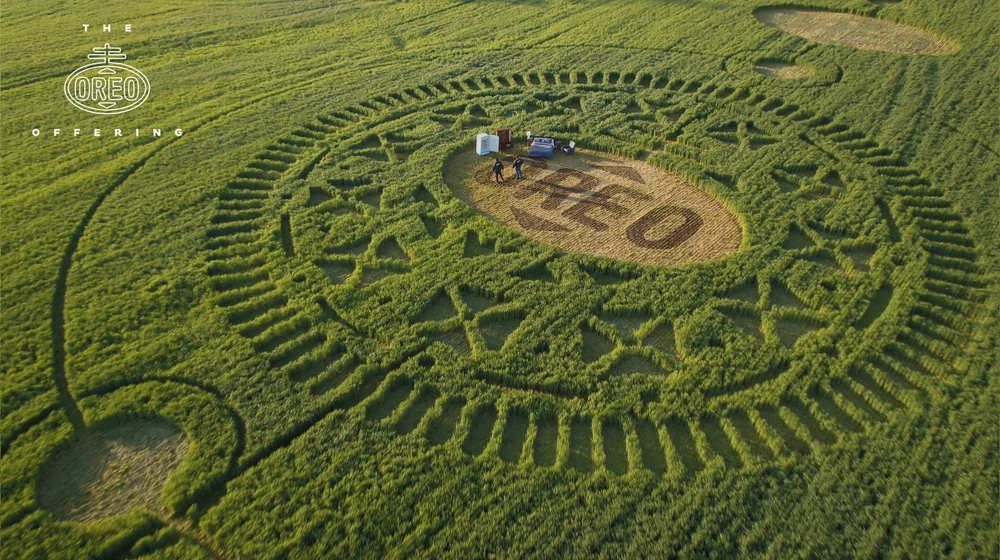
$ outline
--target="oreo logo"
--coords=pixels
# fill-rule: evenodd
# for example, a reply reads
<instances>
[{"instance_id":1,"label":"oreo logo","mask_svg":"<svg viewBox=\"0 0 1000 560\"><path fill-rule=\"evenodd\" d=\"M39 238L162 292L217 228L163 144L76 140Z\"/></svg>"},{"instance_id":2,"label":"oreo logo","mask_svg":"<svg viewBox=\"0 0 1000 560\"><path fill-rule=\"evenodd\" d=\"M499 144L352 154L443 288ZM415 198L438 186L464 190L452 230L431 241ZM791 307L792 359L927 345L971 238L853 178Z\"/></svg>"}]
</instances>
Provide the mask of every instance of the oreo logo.
<instances>
[{"instance_id":1,"label":"oreo logo","mask_svg":"<svg viewBox=\"0 0 1000 560\"><path fill-rule=\"evenodd\" d=\"M128 56L121 53L122 49L106 43L103 47L95 47L88 58L97 61L81 67L74 71L64 82L64 94L73 105L82 110L94 114L111 115L125 113L138 107L149 97L150 85L145 75L134 67L121 63Z\"/></svg>"},{"instance_id":2,"label":"oreo logo","mask_svg":"<svg viewBox=\"0 0 1000 560\"><path fill-rule=\"evenodd\" d=\"M738 250L743 240L743 226L737 215L718 198L678 174L650 166L642 162L610 155L579 151L573 156L556 155L552 160L526 160L522 179L510 177L500 185L493 176L491 159L478 163L460 189L468 194L460 194L482 213L528 236L566 250L654 265L673 265L714 260ZM514 158L508 155L508 166Z\"/></svg>"}]
</instances>

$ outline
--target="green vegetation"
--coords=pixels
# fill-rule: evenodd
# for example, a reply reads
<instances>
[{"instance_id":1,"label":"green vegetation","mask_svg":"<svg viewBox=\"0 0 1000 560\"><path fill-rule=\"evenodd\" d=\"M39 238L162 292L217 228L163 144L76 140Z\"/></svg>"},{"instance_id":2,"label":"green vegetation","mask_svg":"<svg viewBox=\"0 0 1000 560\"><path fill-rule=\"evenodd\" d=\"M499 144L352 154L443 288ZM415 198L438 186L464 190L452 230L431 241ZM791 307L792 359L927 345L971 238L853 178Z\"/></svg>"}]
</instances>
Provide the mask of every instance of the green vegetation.
<instances>
[{"instance_id":1,"label":"green vegetation","mask_svg":"<svg viewBox=\"0 0 1000 560\"><path fill-rule=\"evenodd\" d=\"M133 36L113 35L153 84L148 104L111 122L49 100L101 35L80 35L78 12L39 17L37 7L8 7L1 27L24 41L4 47L3 122L3 383L0 530L3 557L525 557L641 556L996 557L998 553L998 262L997 48L996 9L972 2L808 5L894 20L947 37L961 49L946 56L907 55L815 44L760 24L753 15L763 2L679 5L657 2L432 2L295 3L202 6L168 3L153 15L131 4L86 3L87 19L134 24ZM459 200L444 180L454 153L470 148L475 133L500 126L576 141L583 148L637 159L685 177L727 204L745 227L741 250L714 262L658 267L560 251L502 226ZM107 430L151 423L175 425L189 443L182 465L163 481L160 507L121 509L111 518L77 524L52 507L53 461ZM184 130L183 137L73 137L65 131L116 126ZM783 64L807 68L790 79L758 70Z\"/></svg>"}]
</instances>

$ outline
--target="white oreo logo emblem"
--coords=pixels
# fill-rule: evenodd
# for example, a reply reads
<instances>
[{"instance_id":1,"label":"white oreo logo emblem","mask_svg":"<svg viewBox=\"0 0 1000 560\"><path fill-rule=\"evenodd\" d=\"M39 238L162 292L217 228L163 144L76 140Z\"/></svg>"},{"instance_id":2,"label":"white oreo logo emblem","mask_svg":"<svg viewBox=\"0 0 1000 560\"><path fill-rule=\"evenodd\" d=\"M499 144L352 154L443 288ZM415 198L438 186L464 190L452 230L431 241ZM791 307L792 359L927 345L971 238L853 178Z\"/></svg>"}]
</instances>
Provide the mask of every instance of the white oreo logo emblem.
<instances>
[{"instance_id":1,"label":"white oreo logo emblem","mask_svg":"<svg viewBox=\"0 0 1000 560\"><path fill-rule=\"evenodd\" d=\"M128 56L121 53L121 49L106 43L103 47L95 47L88 58L97 61L81 67L74 71L64 82L64 94L71 103L80 109L93 114L113 115L127 112L140 106L149 96L150 84L145 75L134 67L121 63Z\"/></svg>"}]
</instances>

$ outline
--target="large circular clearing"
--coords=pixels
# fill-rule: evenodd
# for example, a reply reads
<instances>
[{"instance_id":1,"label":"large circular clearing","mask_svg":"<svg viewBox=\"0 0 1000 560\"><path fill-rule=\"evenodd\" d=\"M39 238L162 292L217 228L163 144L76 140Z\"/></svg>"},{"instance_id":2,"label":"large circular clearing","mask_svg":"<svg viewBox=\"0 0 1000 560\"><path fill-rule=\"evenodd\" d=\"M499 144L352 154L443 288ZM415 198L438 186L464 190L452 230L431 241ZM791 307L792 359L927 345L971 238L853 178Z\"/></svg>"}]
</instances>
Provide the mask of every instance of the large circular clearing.
<instances>
[{"instance_id":1,"label":"large circular clearing","mask_svg":"<svg viewBox=\"0 0 1000 560\"><path fill-rule=\"evenodd\" d=\"M673 265L717 259L738 250L742 239L742 227L737 216L717 198L680 176L638 161L578 150L574 155L556 154L551 160L525 159L523 179L517 179L511 166L514 155L502 155L506 169L504 183L498 184L492 170L494 157L480 157L471 150L464 150L451 157L445 167L445 180L455 195L488 216L524 234L563 249L622 260L661 265Z\"/></svg>"},{"instance_id":2,"label":"large circular clearing","mask_svg":"<svg viewBox=\"0 0 1000 560\"><path fill-rule=\"evenodd\" d=\"M41 475L38 490L38 501L41 507L53 513L57 518L83 522L107 518L126 513L138 507L166 513L160 494L166 479L179 467L189 448L189 443L184 434L171 425L158 420L140 420L131 423L93 430L87 430L65 450L55 456L46 466Z\"/></svg>"},{"instance_id":3,"label":"large circular clearing","mask_svg":"<svg viewBox=\"0 0 1000 560\"><path fill-rule=\"evenodd\" d=\"M958 52L958 47L950 41L916 27L874 18L843 13L815 10L783 9L763 9L755 12L755 17L764 24L818 43L851 46L861 49L910 54L946 55Z\"/></svg>"}]
</instances>

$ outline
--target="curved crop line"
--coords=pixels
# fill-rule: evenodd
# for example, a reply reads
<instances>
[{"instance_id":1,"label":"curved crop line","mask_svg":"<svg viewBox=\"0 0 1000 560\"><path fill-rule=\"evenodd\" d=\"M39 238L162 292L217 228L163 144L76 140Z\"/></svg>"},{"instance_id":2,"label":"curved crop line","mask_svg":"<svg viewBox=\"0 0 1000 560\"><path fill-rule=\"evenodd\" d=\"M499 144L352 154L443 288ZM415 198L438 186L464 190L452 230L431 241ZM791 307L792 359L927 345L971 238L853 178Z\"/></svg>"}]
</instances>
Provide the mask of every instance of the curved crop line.
<instances>
[{"instance_id":1,"label":"curved crop line","mask_svg":"<svg viewBox=\"0 0 1000 560\"><path fill-rule=\"evenodd\" d=\"M94 558L101 559L122 559L133 558L132 553L140 541L159 532L163 528L170 527L197 545L212 558L223 560L236 557L224 551L200 528L176 517L165 517L157 514L158 525L153 525L129 535L125 538L120 540L112 540L105 549L98 552ZM165 546L161 543L154 547L154 550L162 550L170 545Z\"/></svg>"},{"instance_id":2,"label":"curved crop line","mask_svg":"<svg viewBox=\"0 0 1000 560\"><path fill-rule=\"evenodd\" d=\"M239 467L239 460L245 452L247 435L245 421L235 408L227 402L221 391L203 383L183 378L171 376L156 376L142 381L145 382L168 382L182 384L198 389L214 396L222 407L226 409L233 420L236 428L237 441L231 457L226 479L230 480L242 473ZM219 492L210 492L208 495L195 502L204 505Z\"/></svg>"},{"instance_id":3,"label":"curved crop line","mask_svg":"<svg viewBox=\"0 0 1000 560\"><path fill-rule=\"evenodd\" d=\"M220 405L228 411L236 426L237 436L237 444L232 458L230 467L231 471L236 468L237 461L244 451L246 442L246 431L245 422L233 406L228 404L222 392L216 388L201 382L182 377L167 375L148 376L138 380L107 386L78 395L82 398L107 395L124 388L155 382L164 383L174 383L191 387L211 395L218 401Z\"/></svg>"},{"instance_id":4,"label":"curved crop line","mask_svg":"<svg viewBox=\"0 0 1000 560\"><path fill-rule=\"evenodd\" d=\"M352 406L345 406L346 394L333 399L329 404L315 411L310 417L299 426L289 430L282 436L278 438L265 448L252 455L240 466L236 470L234 478L248 471L281 449L289 446L299 437L303 435L320 422L338 410L350 410L356 408L359 404ZM407 350L387 365L378 368L387 373L395 370L411 359L417 356L423 351L423 347Z\"/></svg>"},{"instance_id":5,"label":"curved crop line","mask_svg":"<svg viewBox=\"0 0 1000 560\"><path fill-rule=\"evenodd\" d=\"M5 529L8 529L25 521L29 515L40 510L38 510L28 506L24 506L24 507L2 519L0 521Z\"/></svg>"},{"instance_id":6,"label":"curved crop line","mask_svg":"<svg viewBox=\"0 0 1000 560\"><path fill-rule=\"evenodd\" d=\"M154 155L170 144L174 139L169 139L151 150L123 173L105 189L91 205L71 235L70 241L63 255L56 281L56 288L52 305L53 375L59 395L60 402L66 413L68 419L75 428L84 428L85 424L77 402L69 391L65 370L65 299L68 275L73 263L73 257L78 247L79 242L93 217L108 196L143 166Z\"/></svg>"},{"instance_id":7,"label":"curved crop line","mask_svg":"<svg viewBox=\"0 0 1000 560\"><path fill-rule=\"evenodd\" d=\"M72 267L74 255L81 239L94 216L108 196L149 161L154 156L183 137L171 137L153 149L125 171L102 192L89 208L74 230L62 259L56 281L56 288L52 304L51 333L53 344L53 379L59 394L59 401L73 427L81 430L85 425L78 404L69 389L65 368L66 351L65 344L65 299L69 272ZM280 90L255 97L245 102L218 112L197 122L188 129L186 136L215 121L224 116L246 108L268 98L282 95L307 86L326 77L322 75Z\"/></svg>"},{"instance_id":8,"label":"curved crop line","mask_svg":"<svg viewBox=\"0 0 1000 560\"><path fill-rule=\"evenodd\" d=\"M135 548L139 541L149 536L155 535L159 531L165 527L170 526L165 520L158 518L159 524L152 524L143 530L138 530L124 538L117 539L113 540L110 544L106 544L104 549L97 552L95 556L98 560L111 559L125 559L130 557L131 551Z\"/></svg>"}]
</instances>

